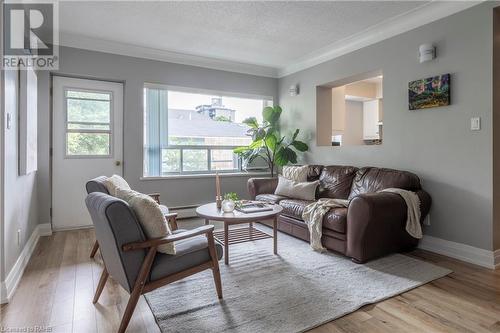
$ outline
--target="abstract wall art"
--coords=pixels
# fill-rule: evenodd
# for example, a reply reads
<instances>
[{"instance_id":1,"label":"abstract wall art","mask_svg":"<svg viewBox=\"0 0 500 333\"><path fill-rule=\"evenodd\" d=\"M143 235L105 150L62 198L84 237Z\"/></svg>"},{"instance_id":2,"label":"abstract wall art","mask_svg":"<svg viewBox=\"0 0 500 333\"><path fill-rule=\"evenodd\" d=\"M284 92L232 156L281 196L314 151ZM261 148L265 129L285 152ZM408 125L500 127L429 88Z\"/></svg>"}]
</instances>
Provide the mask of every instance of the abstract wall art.
<instances>
[{"instance_id":1,"label":"abstract wall art","mask_svg":"<svg viewBox=\"0 0 500 333\"><path fill-rule=\"evenodd\" d=\"M438 107L450 105L450 73L409 82L408 87L408 92L409 110L414 110Z\"/></svg>"}]
</instances>

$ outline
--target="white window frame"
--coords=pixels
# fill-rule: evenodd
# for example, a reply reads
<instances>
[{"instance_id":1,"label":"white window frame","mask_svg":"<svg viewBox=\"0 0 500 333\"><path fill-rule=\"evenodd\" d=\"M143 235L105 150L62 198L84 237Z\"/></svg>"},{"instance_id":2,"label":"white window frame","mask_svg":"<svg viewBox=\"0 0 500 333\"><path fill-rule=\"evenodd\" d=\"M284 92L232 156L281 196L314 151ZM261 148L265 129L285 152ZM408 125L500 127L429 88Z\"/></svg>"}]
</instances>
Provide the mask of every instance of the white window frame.
<instances>
[{"instance_id":1,"label":"white window frame","mask_svg":"<svg viewBox=\"0 0 500 333\"><path fill-rule=\"evenodd\" d=\"M63 89L63 100L64 124L65 128L63 132L63 148L64 150L63 155L65 159L95 158L114 158L113 144L114 138L113 139L114 131L114 97L113 92L109 90L89 89L85 89L74 87L65 86ZM69 91L84 92L91 93L108 94L110 97L110 115L109 130L85 129L68 129L68 101L67 92ZM67 139L68 133L96 133L109 134L109 153L105 155L75 154L68 154ZM89 101L94 99L85 99ZM79 124L84 122L75 122ZM105 101L104 99L99 101Z\"/></svg>"},{"instance_id":2,"label":"white window frame","mask_svg":"<svg viewBox=\"0 0 500 333\"><path fill-rule=\"evenodd\" d=\"M225 97L230 97L263 100L268 100L274 106L274 97L270 96L254 94L241 93L218 90L177 86L145 82L142 91L141 95L143 99L141 104L143 108L142 117L143 117L142 128L143 132L142 135L142 164L143 166L142 179L155 179L168 178L206 176L211 176L217 173L231 175L247 175L251 173L242 170L242 163L241 158L238 158L238 166L236 169L220 170L211 170L211 164L212 160L211 155L211 150L231 150L239 146L184 145L168 145L165 147L160 147L160 176L155 176L145 175L145 169L144 165L145 157L145 121L145 95L144 93L145 89L156 89L169 91L190 93L212 95L217 95ZM199 171L183 171L183 150L193 150L191 149L207 150L207 170ZM180 150L180 171L176 172L162 173L162 163L161 154L163 149L167 149ZM268 174L265 170L264 172L253 172L250 174Z\"/></svg>"}]
</instances>

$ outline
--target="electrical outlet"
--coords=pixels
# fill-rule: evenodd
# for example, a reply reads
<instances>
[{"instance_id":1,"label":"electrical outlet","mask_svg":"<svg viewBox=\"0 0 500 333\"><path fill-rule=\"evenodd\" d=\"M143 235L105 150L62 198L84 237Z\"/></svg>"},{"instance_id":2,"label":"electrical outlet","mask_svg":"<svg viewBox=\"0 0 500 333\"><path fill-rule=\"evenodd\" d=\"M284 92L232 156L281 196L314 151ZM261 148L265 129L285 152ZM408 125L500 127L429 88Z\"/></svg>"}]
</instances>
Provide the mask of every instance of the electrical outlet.
<instances>
[{"instance_id":1,"label":"electrical outlet","mask_svg":"<svg viewBox=\"0 0 500 333\"><path fill-rule=\"evenodd\" d=\"M431 224L430 214L428 214L424 221L424 225L428 226L432 225Z\"/></svg>"},{"instance_id":2,"label":"electrical outlet","mask_svg":"<svg viewBox=\"0 0 500 333\"><path fill-rule=\"evenodd\" d=\"M17 232L17 246L19 247L21 244L21 229L18 229Z\"/></svg>"}]
</instances>

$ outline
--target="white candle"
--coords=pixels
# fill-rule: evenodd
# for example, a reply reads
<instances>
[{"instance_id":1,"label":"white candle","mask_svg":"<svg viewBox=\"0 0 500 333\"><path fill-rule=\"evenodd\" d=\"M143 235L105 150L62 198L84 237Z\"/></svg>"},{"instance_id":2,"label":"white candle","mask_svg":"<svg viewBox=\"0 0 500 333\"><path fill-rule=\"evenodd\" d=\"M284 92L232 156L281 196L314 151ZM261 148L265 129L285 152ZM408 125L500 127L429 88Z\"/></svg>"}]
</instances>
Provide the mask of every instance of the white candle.
<instances>
[{"instance_id":1,"label":"white candle","mask_svg":"<svg viewBox=\"0 0 500 333\"><path fill-rule=\"evenodd\" d=\"M216 193L217 199L221 196L220 187L220 181L218 171L216 174Z\"/></svg>"}]
</instances>

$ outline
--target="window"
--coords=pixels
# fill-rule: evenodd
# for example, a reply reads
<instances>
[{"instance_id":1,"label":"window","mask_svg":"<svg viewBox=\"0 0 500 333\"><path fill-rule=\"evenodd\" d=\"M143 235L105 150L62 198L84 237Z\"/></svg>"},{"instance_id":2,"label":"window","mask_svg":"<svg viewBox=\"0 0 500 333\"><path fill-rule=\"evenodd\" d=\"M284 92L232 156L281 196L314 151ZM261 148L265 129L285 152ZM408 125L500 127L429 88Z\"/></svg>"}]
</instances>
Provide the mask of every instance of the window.
<instances>
[{"instance_id":1,"label":"window","mask_svg":"<svg viewBox=\"0 0 500 333\"><path fill-rule=\"evenodd\" d=\"M262 98L246 97L202 91L185 90L178 88L168 88L151 85L146 85L144 89L144 175L148 177L173 175L178 174L203 174L219 172L237 172L241 170L241 161L233 152L234 148L243 145L248 145L252 140L247 134L248 126L242 123L245 118L254 117L261 121L263 107L272 105L272 98Z\"/></svg>"},{"instance_id":2,"label":"window","mask_svg":"<svg viewBox=\"0 0 500 333\"><path fill-rule=\"evenodd\" d=\"M76 90L65 90L65 97L66 123L66 146L65 151L67 157L87 156L111 156L111 109L112 97L110 92L100 92Z\"/></svg>"}]
</instances>

